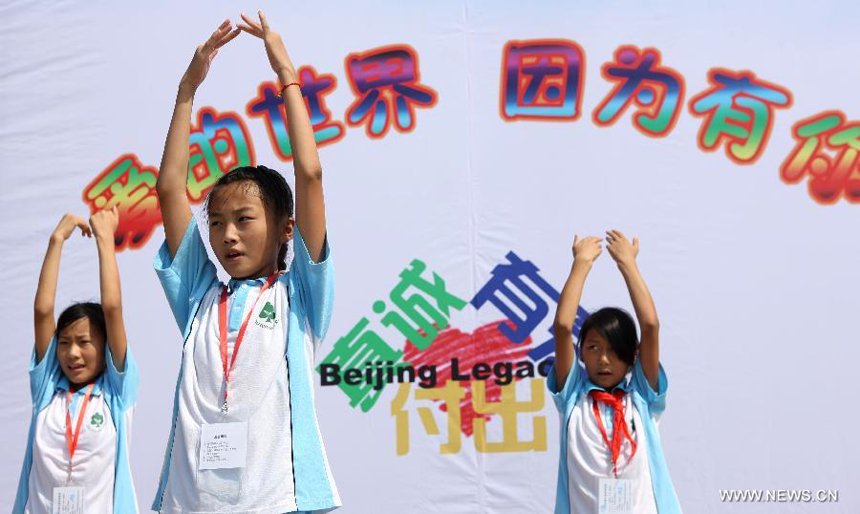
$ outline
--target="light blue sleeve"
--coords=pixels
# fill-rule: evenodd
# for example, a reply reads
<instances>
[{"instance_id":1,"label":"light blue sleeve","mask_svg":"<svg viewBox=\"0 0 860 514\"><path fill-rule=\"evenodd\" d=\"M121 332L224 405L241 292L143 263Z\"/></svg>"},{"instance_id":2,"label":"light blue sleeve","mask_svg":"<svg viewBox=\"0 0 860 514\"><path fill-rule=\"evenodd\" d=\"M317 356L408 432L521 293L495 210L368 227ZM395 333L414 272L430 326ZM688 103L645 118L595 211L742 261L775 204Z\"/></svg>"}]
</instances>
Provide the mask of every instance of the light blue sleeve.
<instances>
[{"instance_id":1,"label":"light blue sleeve","mask_svg":"<svg viewBox=\"0 0 860 514\"><path fill-rule=\"evenodd\" d=\"M30 363L28 369L30 381L31 397L33 404L37 411L46 406L53 396L62 373L56 352L57 344L57 340L56 335L54 335L42 359L37 362L36 352L34 348Z\"/></svg>"},{"instance_id":2,"label":"light blue sleeve","mask_svg":"<svg viewBox=\"0 0 860 514\"><path fill-rule=\"evenodd\" d=\"M217 281L217 272L215 266L209 259L195 219L192 217L175 256L171 259L165 240L160 248L153 264L177 323L181 331L186 334L191 317L208 289Z\"/></svg>"},{"instance_id":3,"label":"light blue sleeve","mask_svg":"<svg viewBox=\"0 0 860 514\"><path fill-rule=\"evenodd\" d=\"M303 304L313 338L320 342L324 338L330 324L334 298L334 291L335 277L327 237L323 247L322 258L321 262L314 262L311 258L297 226L294 241L294 257L291 266L290 273L294 273L299 295Z\"/></svg>"},{"instance_id":4,"label":"light blue sleeve","mask_svg":"<svg viewBox=\"0 0 860 514\"><path fill-rule=\"evenodd\" d=\"M659 366L658 390L654 391L651 387L647 379L641 366L641 360L637 358L633 371L631 382L633 389L640 394L647 404L652 415L659 416L665 409L665 403L668 386L668 381L662 365Z\"/></svg>"},{"instance_id":5,"label":"light blue sleeve","mask_svg":"<svg viewBox=\"0 0 860 514\"><path fill-rule=\"evenodd\" d=\"M578 359L574 356L574 361L563 388L559 391L557 380L555 364L554 362L547 377L547 386L558 410L563 413L568 402L575 398L577 394L583 385L583 373Z\"/></svg>"},{"instance_id":6,"label":"light blue sleeve","mask_svg":"<svg viewBox=\"0 0 860 514\"><path fill-rule=\"evenodd\" d=\"M131 351L130 346L127 346L123 371L117 370L114 363L110 347L106 344L106 372L108 384L116 396L120 398L123 411L134 405L136 401L139 381L139 377L136 362Z\"/></svg>"}]
</instances>

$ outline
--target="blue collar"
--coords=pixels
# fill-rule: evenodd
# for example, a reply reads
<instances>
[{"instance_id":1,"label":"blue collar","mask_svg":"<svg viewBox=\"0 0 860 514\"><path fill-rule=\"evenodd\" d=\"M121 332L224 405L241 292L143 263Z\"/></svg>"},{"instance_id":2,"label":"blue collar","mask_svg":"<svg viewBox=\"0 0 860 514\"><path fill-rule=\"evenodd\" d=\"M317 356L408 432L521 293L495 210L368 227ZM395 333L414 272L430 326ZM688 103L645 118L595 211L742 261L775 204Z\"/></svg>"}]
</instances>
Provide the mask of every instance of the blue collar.
<instances>
[{"instance_id":1,"label":"blue collar","mask_svg":"<svg viewBox=\"0 0 860 514\"><path fill-rule=\"evenodd\" d=\"M595 384L588 378L586 378L584 390L584 395L588 395L591 390L596 390L609 392L611 393L617 390L621 390L625 392L625 393L629 393L629 390L631 378L631 373L628 373L622 381L611 389L611 391L607 391L606 389Z\"/></svg>"},{"instance_id":2,"label":"blue collar","mask_svg":"<svg viewBox=\"0 0 860 514\"><path fill-rule=\"evenodd\" d=\"M234 291L244 285L250 287L256 286L257 285L262 286L266 281L268 277L258 277L260 278L248 279L237 279L231 278L228 282L227 286L228 294L232 294Z\"/></svg>"},{"instance_id":3,"label":"blue collar","mask_svg":"<svg viewBox=\"0 0 860 514\"><path fill-rule=\"evenodd\" d=\"M101 395L103 388L103 384L104 372L95 380L92 395L97 396ZM70 391L70 383L67 377L64 374L57 384L56 390L61 391ZM72 394L85 394L87 388L85 386Z\"/></svg>"}]
</instances>

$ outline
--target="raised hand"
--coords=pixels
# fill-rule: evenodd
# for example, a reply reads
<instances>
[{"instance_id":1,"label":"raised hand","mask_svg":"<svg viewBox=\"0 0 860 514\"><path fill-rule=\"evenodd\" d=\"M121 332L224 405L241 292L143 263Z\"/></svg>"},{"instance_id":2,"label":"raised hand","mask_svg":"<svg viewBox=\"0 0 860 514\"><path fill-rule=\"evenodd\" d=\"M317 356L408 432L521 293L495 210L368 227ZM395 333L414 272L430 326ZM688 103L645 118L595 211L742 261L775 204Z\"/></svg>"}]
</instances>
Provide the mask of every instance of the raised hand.
<instances>
[{"instance_id":1,"label":"raised hand","mask_svg":"<svg viewBox=\"0 0 860 514\"><path fill-rule=\"evenodd\" d=\"M638 355L646 378L651 388L657 391L659 384L659 324L655 304L636 263L636 259L639 249L639 242L637 236L630 242L624 234L616 230L606 231L607 248L611 256L617 264L627 286L639 324L641 337Z\"/></svg>"},{"instance_id":2,"label":"raised hand","mask_svg":"<svg viewBox=\"0 0 860 514\"><path fill-rule=\"evenodd\" d=\"M231 30L232 26L229 19L223 22L213 33L207 41L196 49L193 58L181 80L180 84L184 85L196 90L204 80L207 74L211 63L217 53L218 49L236 37L240 31L239 29Z\"/></svg>"},{"instance_id":3,"label":"raised hand","mask_svg":"<svg viewBox=\"0 0 860 514\"><path fill-rule=\"evenodd\" d=\"M639 250L639 244L638 237L634 237L632 243L627 238L624 234L616 230L611 230L606 232L607 249L613 259L618 265L627 264L634 264Z\"/></svg>"},{"instance_id":4,"label":"raised hand","mask_svg":"<svg viewBox=\"0 0 860 514\"><path fill-rule=\"evenodd\" d=\"M297 81L296 71L290 59L280 35L270 28L263 12L258 11L259 23L243 13L241 17L245 24L241 23L237 24L237 28L263 40L269 61L272 68L282 81L288 80L291 82Z\"/></svg>"},{"instance_id":5,"label":"raised hand","mask_svg":"<svg viewBox=\"0 0 860 514\"><path fill-rule=\"evenodd\" d=\"M581 239L576 235L575 235L573 247L574 262L578 261L591 264L598 258L602 251L602 248L600 244L600 238L596 236L591 236Z\"/></svg>"},{"instance_id":6,"label":"raised hand","mask_svg":"<svg viewBox=\"0 0 860 514\"><path fill-rule=\"evenodd\" d=\"M106 238L113 239L115 233L117 229L119 221L119 215L118 206L114 205L111 209L102 210L97 212L90 217L89 222L93 234L98 238Z\"/></svg>"},{"instance_id":7,"label":"raised hand","mask_svg":"<svg viewBox=\"0 0 860 514\"><path fill-rule=\"evenodd\" d=\"M72 214L65 214L60 221L52 234L52 238L54 238L61 242L65 241L69 238L76 228L79 228L83 236L92 237L92 231L85 221L81 218Z\"/></svg>"}]
</instances>

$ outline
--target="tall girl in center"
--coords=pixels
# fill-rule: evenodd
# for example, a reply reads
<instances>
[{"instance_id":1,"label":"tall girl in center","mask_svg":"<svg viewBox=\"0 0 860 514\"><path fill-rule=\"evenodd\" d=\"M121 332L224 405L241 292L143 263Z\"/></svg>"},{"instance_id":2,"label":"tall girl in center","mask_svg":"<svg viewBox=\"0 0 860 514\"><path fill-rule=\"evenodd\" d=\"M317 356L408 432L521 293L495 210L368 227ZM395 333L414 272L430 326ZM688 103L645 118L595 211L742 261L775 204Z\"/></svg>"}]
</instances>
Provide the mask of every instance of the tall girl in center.
<instances>
[{"instance_id":1,"label":"tall girl in center","mask_svg":"<svg viewBox=\"0 0 860 514\"><path fill-rule=\"evenodd\" d=\"M321 168L313 133L295 69L278 34L270 29L262 12L257 21L245 16L235 31L226 20L196 52L179 86L157 184L166 239L153 263L184 339L170 432L161 477L153 509L162 512L277 513L331 509L341 505L321 440L313 399L313 357L328 329L333 301L334 274L327 242ZM218 281L214 264L210 261L186 195L192 101L218 49L238 35L240 30L263 39L270 64L281 82L295 171L295 218L291 190L281 174L263 166L238 168L224 175L213 188L206 203L211 251L231 278L227 285ZM286 267L287 244L293 240L293 260Z\"/></svg>"}]
</instances>

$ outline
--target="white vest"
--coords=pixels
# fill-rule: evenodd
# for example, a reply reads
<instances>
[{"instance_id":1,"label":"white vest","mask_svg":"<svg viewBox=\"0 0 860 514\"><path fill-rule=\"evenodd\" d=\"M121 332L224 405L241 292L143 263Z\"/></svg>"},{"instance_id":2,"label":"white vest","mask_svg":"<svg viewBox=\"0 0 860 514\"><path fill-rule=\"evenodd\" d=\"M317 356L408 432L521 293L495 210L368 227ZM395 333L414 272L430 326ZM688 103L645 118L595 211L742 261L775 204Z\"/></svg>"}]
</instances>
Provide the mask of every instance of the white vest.
<instances>
[{"instance_id":1,"label":"white vest","mask_svg":"<svg viewBox=\"0 0 860 514\"><path fill-rule=\"evenodd\" d=\"M568 427L568 453L569 487L571 514L598 514L598 487L600 478L614 478L632 480L633 511L637 514L657 514L656 503L653 491L643 422L628 393L623 398L625 418L631 437L636 443L636 452L630 461L632 446L625 436L617 462L618 477L613 475L610 449L605 444L592 407L593 399L587 394L583 394L572 412ZM611 442L614 410L605 404L597 403L606 434Z\"/></svg>"},{"instance_id":2,"label":"white vest","mask_svg":"<svg viewBox=\"0 0 860 514\"><path fill-rule=\"evenodd\" d=\"M219 342L219 302L222 288L214 286L206 293L196 314L183 354L177 424L169 464L169 481L163 496L162 512L229 512L280 513L296 510L292 460L290 395L286 353L289 313L286 281L278 280L257 300L230 376L228 413L221 412L225 384ZM246 466L242 468L198 470L198 457L202 424L248 421L248 440ZM242 286L250 289L243 306L242 321L254 304L260 289L260 284ZM232 358L234 345L238 332L237 328L228 334L228 363ZM228 298L228 320L233 307L234 291Z\"/></svg>"}]
</instances>

